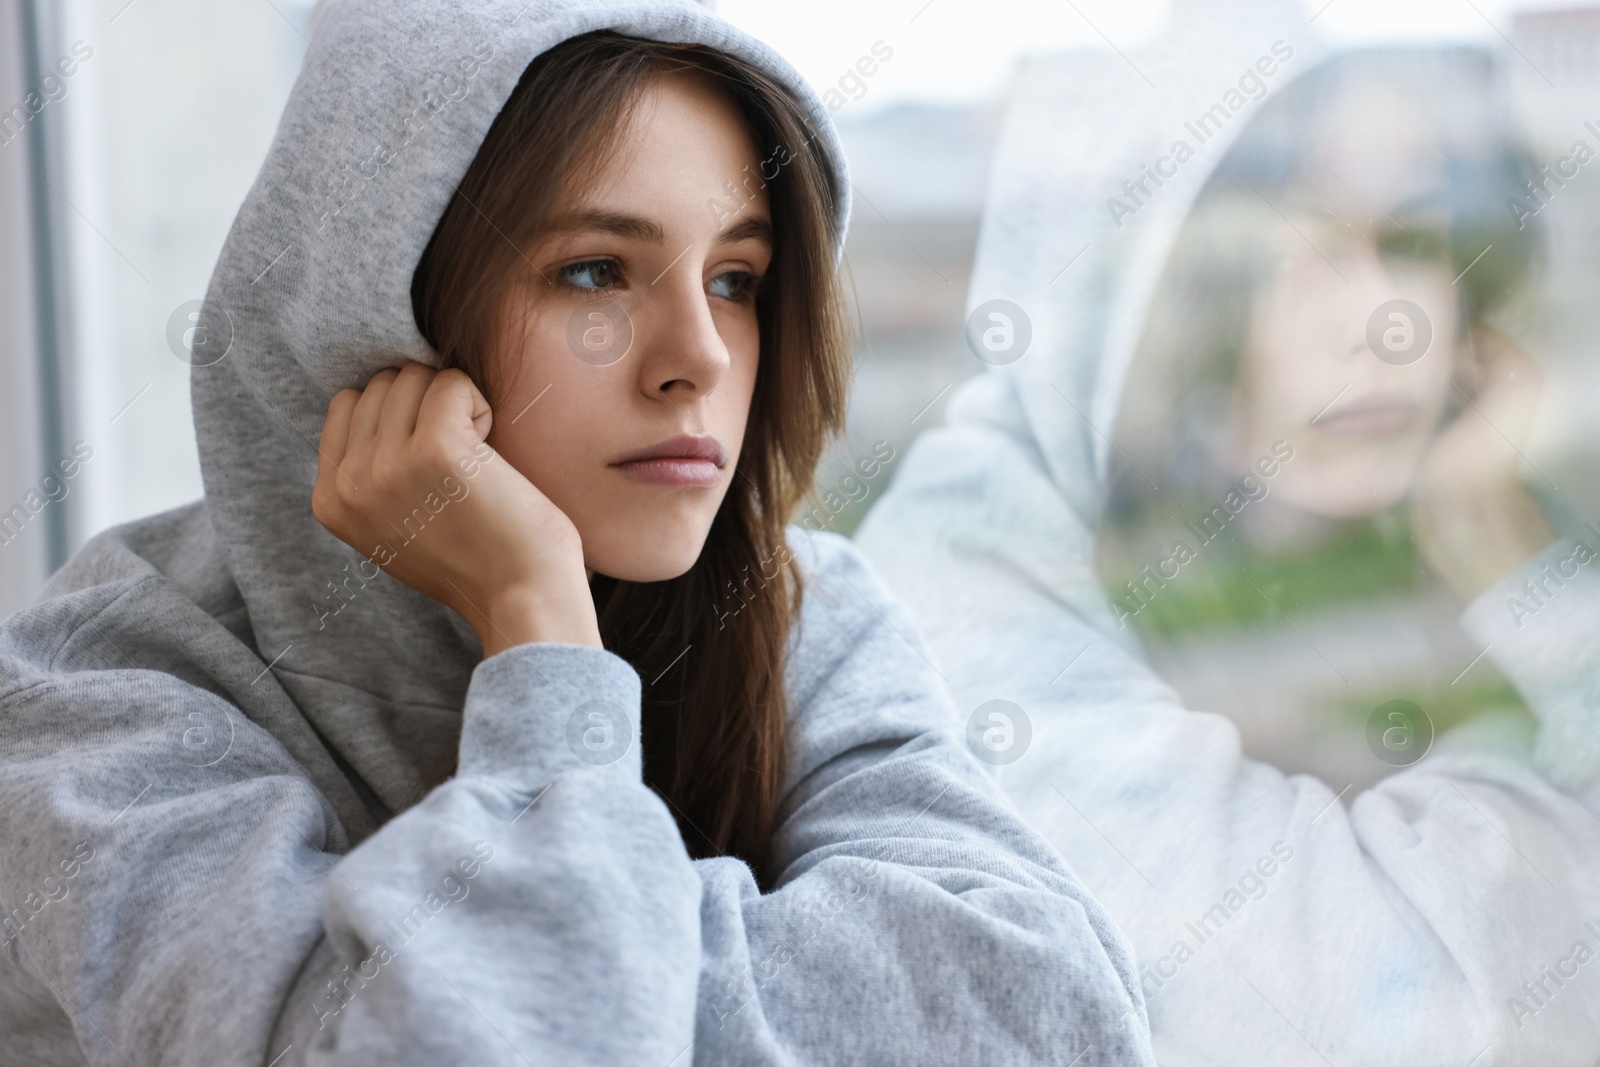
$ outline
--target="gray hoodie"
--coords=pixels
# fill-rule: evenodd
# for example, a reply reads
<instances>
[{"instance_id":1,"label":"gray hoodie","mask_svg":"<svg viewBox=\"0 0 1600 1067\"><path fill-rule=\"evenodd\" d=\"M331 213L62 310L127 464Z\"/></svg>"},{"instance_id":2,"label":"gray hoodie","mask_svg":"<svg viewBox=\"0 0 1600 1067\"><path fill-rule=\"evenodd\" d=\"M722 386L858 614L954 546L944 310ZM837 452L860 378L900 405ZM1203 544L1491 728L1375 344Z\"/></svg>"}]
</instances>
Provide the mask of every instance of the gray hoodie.
<instances>
[{"instance_id":1,"label":"gray hoodie","mask_svg":"<svg viewBox=\"0 0 1600 1067\"><path fill-rule=\"evenodd\" d=\"M1284 92L1329 54L1297 3L1212 0L1177 6L1173 32L1143 51L1031 63L1016 88L996 161L968 308L1001 298L1023 308L1032 330L1025 356L990 368L951 397L947 425L919 438L857 540L922 626L964 715L997 698L1020 706L1032 731L1024 752L994 772L1026 817L1058 846L1135 943L1157 1054L1163 1065L1280 1064L1593 1064L1600 1047L1600 586L1591 569L1571 566L1575 545L1563 538L1466 608L1460 626L1515 686L1538 723L1531 762L1441 740L1428 758L1364 791L1283 771L1242 754L1239 731L1227 717L1185 705L1114 616L1095 568L1095 538L1114 454L1115 417L1150 296L1191 203L1264 96ZM1508 598L1564 561L1569 581L1520 627L1505 610ZM1414 62L1445 92L1464 63L1419 51Z\"/></svg>"},{"instance_id":2,"label":"gray hoodie","mask_svg":"<svg viewBox=\"0 0 1600 1067\"><path fill-rule=\"evenodd\" d=\"M803 99L844 188L848 187L825 110L780 57L694 6L657 3L343 0L319 25L273 146L229 236L207 295L193 401L207 494L202 502L102 534L51 580L48 597L0 627L0 1060L7 1064L444 1064L1149 1063L1148 1034L1130 953L1113 925L1044 840L1022 824L964 745L912 623L845 540L795 529L791 540L807 591L786 667L792 749L775 844L777 887L764 895L739 859L690 860L667 804L641 781L639 674L607 651L556 644L520 646L486 660L462 619L375 570L315 523L309 504L321 418L331 395L401 358L432 359L414 324L408 290L422 249L499 108L532 58L571 35L606 28L654 39L711 44L763 67ZM456 777L429 792L424 783L457 755Z\"/></svg>"}]
</instances>

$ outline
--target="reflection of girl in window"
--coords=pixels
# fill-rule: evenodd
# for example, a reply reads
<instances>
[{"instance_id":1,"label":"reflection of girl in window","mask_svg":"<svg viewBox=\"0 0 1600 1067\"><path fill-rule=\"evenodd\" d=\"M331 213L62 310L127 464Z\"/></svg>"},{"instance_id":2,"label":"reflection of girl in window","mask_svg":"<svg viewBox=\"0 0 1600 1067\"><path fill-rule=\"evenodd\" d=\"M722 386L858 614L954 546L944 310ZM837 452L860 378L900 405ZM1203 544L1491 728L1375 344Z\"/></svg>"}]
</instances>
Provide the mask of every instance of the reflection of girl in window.
<instances>
[{"instance_id":1,"label":"reflection of girl in window","mask_svg":"<svg viewBox=\"0 0 1600 1067\"><path fill-rule=\"evenodd\" d=\"M1483 709L1521 706L1515 694L1489 664L1452 687L1462 634L1442 654L1429 629L1454 626L1454 613L1554 539L1516 470L1540 389L1535 364L1490 321L1516 298L1534 253L1532 228L1519 228L1504 206L1526 180L1519 157L1486 129L1491 100L1428 93L1403 56L1368 55L1328 63L1262 107L1204 187L1172 248L1123 392L1111 489L1097 559L1116 618L1140 632L1154 661L1201 707L1228 703L1276 763L1305 765L1308 742L1278 723L1252 723L1252 708L1307 717L1314 735L1356 728L1315 767L1348 778L1377 770L1358 735L1371 709L1395 697L1413 701L1442 729ZM1269 642L1283 638L1302 669L1264 674L1257 659L1233 672L1215 654L1225 640ZM1341 620L1336 646L1294 635L1317 621ZM1393 654L1408 639L1415 656Z\"/></svg>"}]
</instances>

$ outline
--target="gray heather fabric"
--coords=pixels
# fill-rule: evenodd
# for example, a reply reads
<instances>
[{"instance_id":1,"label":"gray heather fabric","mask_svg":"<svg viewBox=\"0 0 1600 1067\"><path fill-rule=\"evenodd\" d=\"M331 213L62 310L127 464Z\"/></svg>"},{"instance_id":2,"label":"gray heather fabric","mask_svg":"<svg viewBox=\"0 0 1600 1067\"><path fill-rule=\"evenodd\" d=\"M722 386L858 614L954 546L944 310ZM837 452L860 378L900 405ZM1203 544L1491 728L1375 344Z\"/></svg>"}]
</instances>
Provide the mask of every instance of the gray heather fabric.
<instances>
[{"instance_id":1,"label":"gray heather fabric","mask_svg":"<svg viewBox=\"0 0 1600 1067\"><path fill-rule=\"evenodd\" d=\"M1238 731L1226 717L1185 708L1111 616L1092 561L1113 421L1144 309L1188 206L1256 106L1250 102L1120 228L1111 222L1104 199L1187 131L1184 125L1278 40L1294 50L1266 84L1281 93L1328 54L1299 5L1265 0L1211 0L1176 6L1177 24L1166 38L1129 56L1159 89L1150 91L1122 59L1032 63L1016 88L996 164L968 307L999 297L1019 303L1033 319L1033 346L1019 363L991 368L952 397L947 425L918 439L857 541L919 620L962 710L999 697L1018 703L1032 720L1031 748L996 775L1024 815L1054 842L1127 933L1139 958L1157 1059L1168 1067L1232 1064L1593 1064L1600 1048L1600 840L1600 581L1586 571L1519 632L1503 606L1527 579L1573 554L1561 541L1471 604L1461 620L1540 719L1534 766L1440 743L1428 758L1359 795L1242 757ZM1416 56L1442 87L1489 61L1449 49Z\"/></svg>"},{"instance_id":2,"label":"gray heather fabric","mask_svg":"<svg viewBox=\"0 0 1600 1067\"><path fill-rule=\"evenodd\" d=\"M596 28L717 46L757 62L795 90L814 113L820 146L845 180L825 111L780 58L698 9L668 4L343 0L322 19L272 150L227 242L206 301L207 344L227 355L194 373L193 395L207 494L203 502L103 534L53 578L48 598L0 627L0 1060L7 1064L444 1064L1149 1063L1148 1032L1131 957L1115 928L1044 840L1023 825L964 746L910 621L845 540L793 531L808 592L788 663L793 745L775 891L763 896L739 860L690 861L666 805L640 780L638 674L610 653L564 645L524 645L486 661L462 620L384 576L361 578L358 559L315 523L308 506L322 413L331 394L403 356L430 358L411 318L408 283L422 248L496 112L530 59L559 40ZM608 709L622 759L597 764L594 708ZM460 743L458 776L424 796L423 781Z\"/></svg>"}]
</instances>

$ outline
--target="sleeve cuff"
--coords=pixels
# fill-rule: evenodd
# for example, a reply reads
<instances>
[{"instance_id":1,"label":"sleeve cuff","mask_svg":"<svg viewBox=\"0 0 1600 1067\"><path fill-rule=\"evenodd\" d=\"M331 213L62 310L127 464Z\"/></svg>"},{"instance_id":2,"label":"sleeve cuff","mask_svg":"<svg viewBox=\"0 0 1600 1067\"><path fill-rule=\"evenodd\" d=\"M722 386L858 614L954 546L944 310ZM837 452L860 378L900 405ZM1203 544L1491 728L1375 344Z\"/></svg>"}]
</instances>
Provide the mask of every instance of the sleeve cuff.
<instances>
[{"instance_id":1,"label":"sleeve cuff","mask_svg":"<svg viewBox=\"0 0 1600 1067\"><path fill-rule=\"evenodd\" d=\"M1558 666L1576 646L1591 643L1600 620L1600 577L1595 574L1596 553L1588 546L1565 536L1552 543L1513 572L1492 585L1464 610L1461 619L1464 630L1494 651L1490 654L1510 653L1509 666L1515 666L1526 657L1554 662L1539 662L1540 670Z\"/></svg>"},{"instance_id":2,"label":"sleeve cuff","mask_svg":"<svg viewBox=\"0 0 1600 1067\"><path fill-rule=\"evenodd\" d=\"M618 770L635 780L642 778L642 759L639 745L641 694L640 677L627 662L610 652L577 645L549 643L517 646L482 661L475 670L466 696L457 773L493 776L534 786L575 770Z\"/></svg>"},{"instance_id":3,"label":"sleeve cuff","mask_svg":"<svg viewBox=\"0 0 1600 1067\"><path fill-rule=\"evenodd\" d=\"M1460 618L1464 630L1477 640L1514 685L1540 722L1535 756L1541 770L1557 785L1584 794L1600 780L1600 555L1588 544L1564 536L1488 589L1467 607Z\"/></svg>"}]
</instances>

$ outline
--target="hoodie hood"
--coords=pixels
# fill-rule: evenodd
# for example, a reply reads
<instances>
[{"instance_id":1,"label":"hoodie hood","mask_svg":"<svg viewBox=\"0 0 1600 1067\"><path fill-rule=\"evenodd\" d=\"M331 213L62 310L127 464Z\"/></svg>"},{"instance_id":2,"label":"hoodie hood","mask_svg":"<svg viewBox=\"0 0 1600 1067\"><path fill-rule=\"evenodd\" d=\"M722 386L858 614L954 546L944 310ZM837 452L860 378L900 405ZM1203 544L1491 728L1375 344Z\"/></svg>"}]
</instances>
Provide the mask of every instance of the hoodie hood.
<instances>
[{"instance_id":1,"label":"hoodie hood","mask_svg":"<svg viewBox=\"0 0 1600 1067\"><path fill-rule=\"evenodd\" d=\"M951 423L994 418L1000 408L1019 408L1027 424L1011 431L1032 436L1056 485L1091 528L1109 465L1113 425L1125 375L1166 257L1199 192L1264 101L1286 89L1331 54L1299 4L1283 0L1212 0L1174 4L1169 23L1148 46L1125 54L1097 51L1029 60L1019 69L993 167L968 301L969 315L995 300L1009 301L1025 315L1032 335L1022 356L985 372L996 381L975 383L951 403Z\"/></svg>"},{"instance_id":2,"label":"hoodie hood","mask_svg":"<svg viewBox=\"0 0 1600 1067\"><path fill-rule=\"evenodd\" d=\"M1304 80L1334 64L1392 53L1404 59L1408 85L1441 101L1483 101L1500 76L1498 61L1485 49L1455 45L1337 47L1322 39L1300 4L1281 0L1178 1L1167 26L1148 46L1125 54L1099 51L1030 60L1019 70L993 168L968 301L969 338L976 340L993 300L1013 304L1027 320L1015 336L1031 335L1021 355L1002 356L951 402L949 421L999 424L1036 447L1051 479L1083 524L1094 529L1115 453L1116 421L1137 346L1170 253L1199 196L1224 160L1253 185L1283 179L1273 168L1317 135L1277 113L1251 145L1271 144L1263 163L1228 157L1263 108L1280 96L1305 93ZM1457 140L1485 142L1504 136L1507 118L1442 105L1436 116ZM1264 193L1262 211L1279 209Z\"/></svg>"},{"instance_id":3,"label":"hoodie hood","mask_svg":"<svg viewBox=\"0 0 1600 1067\"><path fill-rule=\"evenodd\" d=\"M438 365L412 317L411 276L438 222L495 118L532 60L567 39L600 29L660 41L707 45L758 66L791 91L811 116L816 133L811 145L835 175L840 240L848 217L848 182L828 112L798 74L773 51L692 3L639 0L463 0L336 0L319 20L269 154L229 233L206 295L191 391L209 518L247 610L257 652L326 742L371 791L366 801L378 819L411 803L453 757L464 691L482 650L467 625L447 609L376 570L317 523L309 506L322 424L330 396L405 358Z\"/></svg>"}]
</instances>

